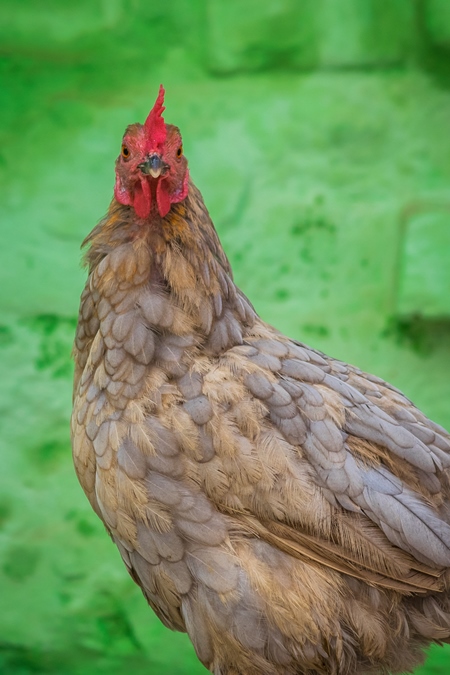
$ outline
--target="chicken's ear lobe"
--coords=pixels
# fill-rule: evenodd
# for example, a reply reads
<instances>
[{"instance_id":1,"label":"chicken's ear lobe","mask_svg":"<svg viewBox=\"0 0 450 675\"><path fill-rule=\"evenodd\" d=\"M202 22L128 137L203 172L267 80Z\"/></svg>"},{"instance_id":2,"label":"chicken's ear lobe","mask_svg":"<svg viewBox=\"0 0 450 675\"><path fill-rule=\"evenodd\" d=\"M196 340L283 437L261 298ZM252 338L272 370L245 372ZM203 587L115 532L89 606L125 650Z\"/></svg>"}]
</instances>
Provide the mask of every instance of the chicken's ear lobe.
<instances>
[{"instance_id":1,"label":"chicken's ear lobe","mask_svg":"<svg viewBox=\"0 0 450 675\"><path fill-rule=\"evenodd\" d=\"M130 193L124 186L120 177L118 173L116 173L116 177L114 189L114 195L116 200L120 203L124 205L130 205L132 202L132 198Z\"/></svg>"},{"instance_id":2,"label":"chicken's ear lobe","mask_svg":"<svg viewBox=\"0 0 450 675\"><path fill-rule=\"evenodd\" d=\"M189 171L187 168L185 174L181 188L174 193L171 198L171 203L175 203L179 202L183 200L187 197L189 189Z\"/></svg>"},{"instance_id":3,"label":"chicken's ear lobe","mask_svg":"<svg viewBox=\"0 0 450 675\"><path fill-rule=\"evenodd\" d=\"M185 199L189 190L189 171L186 169L185 177L181 186L178 190L172 193L168 191L165 181L160 179L157 184L156 195L157 205L160 216L163 218L167 215L173 203L177 203Z\"/></svg>"},{"instance_id":4,"label":"chicken's ear lobe","mask_svg":"<svg viewBox=\"0 0 450 675\"><path fill-rule=\"evenodd\" d=\"M144 126L150 141L150 151L157 151L162 152L166 137L166 126L162 114L165 109L164 104L164 99L165 91L161 83L158 96L155 103L146 120Z\"/></svg>"}]
</instances>

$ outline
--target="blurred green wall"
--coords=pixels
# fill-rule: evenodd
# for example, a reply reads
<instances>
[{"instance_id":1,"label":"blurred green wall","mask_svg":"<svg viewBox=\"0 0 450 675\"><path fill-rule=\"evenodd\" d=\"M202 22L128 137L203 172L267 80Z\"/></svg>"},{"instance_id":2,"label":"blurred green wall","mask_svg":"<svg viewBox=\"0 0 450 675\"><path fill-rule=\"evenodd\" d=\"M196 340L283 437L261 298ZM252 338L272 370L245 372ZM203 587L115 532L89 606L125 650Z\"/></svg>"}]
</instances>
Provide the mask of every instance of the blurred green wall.
<instances>
[{"instance_id":1,"label":"blurred green wall","mask_svg":"<svg viewBox=\"0 0 450 675\"><path fill-rule=\"evenodd\" d=\"M450 428L450 4L449 0L80 0L74 4L51 0L2 0L0 11L0 182L2 189L0 268L1 307L0 564L0 673L72 675L132 672L177 675L203 672L186 638L166 631L149 610L79 488L72 468L68 427L71 393L71 348L78 302L85 274L80 268L79 243L104 213L112 194L114 162L126 124L145 119L161 81L166 85L166 120L180 125L193 178L202 191L235 270L236 279L264 318L293 336L392 381L438 422ZM436 647L426 667L418 672L446 675L450 672L450 650Z\"/></svg>"}]
</instances>

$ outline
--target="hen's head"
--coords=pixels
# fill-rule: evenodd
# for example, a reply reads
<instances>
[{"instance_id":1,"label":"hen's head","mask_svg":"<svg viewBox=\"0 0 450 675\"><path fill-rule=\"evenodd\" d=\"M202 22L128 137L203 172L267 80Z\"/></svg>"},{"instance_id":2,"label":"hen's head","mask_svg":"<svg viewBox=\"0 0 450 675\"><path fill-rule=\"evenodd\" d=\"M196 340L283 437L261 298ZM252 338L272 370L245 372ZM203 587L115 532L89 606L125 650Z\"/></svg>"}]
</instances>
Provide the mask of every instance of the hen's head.
<instances>
[{"instance_id":1,"label":"hen's head","mask_svg":"<svg viewBox=\"0 0 450 675\"><path fill-rule=\"evenodd\" d=\"M183 154L181 137L178 127L165 124L162 114L164 110L164 89L161 84L157 99L144 124L132 124L126 130L123 138L121 152L116 161L116 181L114 191L115 199L122 204L132 206L139 218L146 219L152 214L164 217L170 210L171 204L182 201L188 194L189 173L187 167L187 161Z\"/></svg>"}]
</instances>

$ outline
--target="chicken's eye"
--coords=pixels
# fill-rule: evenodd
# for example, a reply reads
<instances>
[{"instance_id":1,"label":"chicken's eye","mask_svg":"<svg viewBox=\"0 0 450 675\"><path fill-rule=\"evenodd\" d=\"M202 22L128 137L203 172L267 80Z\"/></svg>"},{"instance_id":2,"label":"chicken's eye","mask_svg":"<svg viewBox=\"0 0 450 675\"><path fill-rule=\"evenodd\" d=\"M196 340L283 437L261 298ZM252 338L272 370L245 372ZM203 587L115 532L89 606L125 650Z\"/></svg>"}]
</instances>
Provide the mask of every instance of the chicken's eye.
<instances>
[{"instance_id":1,"label":"chicken's eye","mask_svg":"<svg viewBox=\"0 0 450 675\"><path fill-rule=\"evenodd\" d=\"M180 158L182 156L183 152L183 148L184 147L180 146L177 151L177 157Z\"/></svg>"},{"instance_id":2,"label":"chicken's eye","mask_svg":"<svg viewBox=\"0 0 450 675\"><path fill-rule=\"evenodd\" d=\"M130 152L127 146L123 144L122 146L121 153L122 157L126 159L129 158L130 154Z\"/></svg>"}]
</instances>

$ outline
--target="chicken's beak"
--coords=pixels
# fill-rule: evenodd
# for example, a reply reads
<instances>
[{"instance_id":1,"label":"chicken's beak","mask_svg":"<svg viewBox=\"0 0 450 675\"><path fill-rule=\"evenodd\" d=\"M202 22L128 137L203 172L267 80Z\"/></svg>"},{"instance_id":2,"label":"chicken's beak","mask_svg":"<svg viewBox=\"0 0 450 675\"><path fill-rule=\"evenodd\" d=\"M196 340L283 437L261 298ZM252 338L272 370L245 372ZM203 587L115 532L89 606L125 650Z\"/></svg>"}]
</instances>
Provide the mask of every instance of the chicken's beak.
<instances>
[{"instance_id":1,"label":"chicken's beak","mask_svg":"<svg viewBox=\"0 0 450 675\"><path fill-rule=\"evenodd\" d=\"M161 156L157 153L153 153L148 156L146 160L137 166L144 175L150 175L154 178L158 178L160 175L164 175L169 168L168 164L162 160Z\"/></svg>"}]
</instances>

